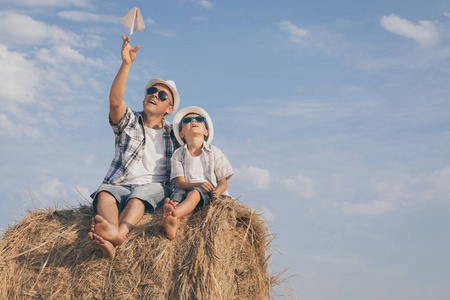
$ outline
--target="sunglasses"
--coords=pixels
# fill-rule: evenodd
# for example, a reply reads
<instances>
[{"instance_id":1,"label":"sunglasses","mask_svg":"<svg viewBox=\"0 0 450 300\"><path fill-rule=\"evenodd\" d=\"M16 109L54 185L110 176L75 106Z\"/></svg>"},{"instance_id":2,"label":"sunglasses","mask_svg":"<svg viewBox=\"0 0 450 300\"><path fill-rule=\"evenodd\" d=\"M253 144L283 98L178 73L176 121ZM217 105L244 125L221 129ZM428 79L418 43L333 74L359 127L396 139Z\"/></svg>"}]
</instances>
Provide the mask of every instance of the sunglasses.
<instances>
[{"instance_id":1,"label":"sunglasses","mask_svg":"<svg viewBox=\"0 0 450 300\"><path fill-rule=\"evenodd\" d=\"M187 124L191 123L194 118L198 123L202 123L205 122L206 118L202 116L197 116L193 117L186 117L181 120L183 124Z\"/></svg>"},{"instance_id":2,"label":"sunglasses","mask_svg":"<svg viewBox=\"0 0 450 300\"><path fill-rule=\"evenodd\" d=\"M161 101L165 101L169 99L169 95L164 91L163 90L159 90L155 87L151 87L147 89L147 95L151 95L157 93L158 93L158 97Z\"/></svg>"}]
</instances>

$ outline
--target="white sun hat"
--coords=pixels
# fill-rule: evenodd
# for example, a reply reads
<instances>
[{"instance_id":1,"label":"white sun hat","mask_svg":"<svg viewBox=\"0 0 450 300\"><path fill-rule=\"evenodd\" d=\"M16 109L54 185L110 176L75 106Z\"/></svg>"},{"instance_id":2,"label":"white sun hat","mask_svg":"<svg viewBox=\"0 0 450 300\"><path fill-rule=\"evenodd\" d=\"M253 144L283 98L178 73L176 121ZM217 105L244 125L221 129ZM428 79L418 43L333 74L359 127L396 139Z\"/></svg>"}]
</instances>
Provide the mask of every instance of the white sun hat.
<instances>
[{"instance_id":1,"label":"white sun hat","mask_svg":"<svg viewBox=\"0 0 450 300\"><path fill-rule=\"evenodd\" d=\"M174 108L172 112L166 115L166 116L170 116L174 114L177 110L179 106L180 102L180 98L174 81L170 80L165 81L161 79L156 78L151 80L147 83L144 93L147 95L147 89L157 84L162 84L167 86L171 91L173 95L174 101L173 106Z\"/></svg>"},{"instance_id":2,"label":"white sun hat","mask_svg":"<svg viewBox=\"0 0 450 300\"><path fill-rule=\"evenodd\" d=\"M206 126L209 133L205 140L206 143L211 143L212 140L214 135L214 130L212 121L208 113L203 109L199 107L195 106L190 106L192 107L187 107L182 109L174 116L173 123L173 128L174 134L177 140L180 144L180 145L184 145L185 143L181 137L179 136L181 119L185 116L191 113L193 113L197 114L206 118L205 123L206 121Z\"/></svg>"}]
</instances>

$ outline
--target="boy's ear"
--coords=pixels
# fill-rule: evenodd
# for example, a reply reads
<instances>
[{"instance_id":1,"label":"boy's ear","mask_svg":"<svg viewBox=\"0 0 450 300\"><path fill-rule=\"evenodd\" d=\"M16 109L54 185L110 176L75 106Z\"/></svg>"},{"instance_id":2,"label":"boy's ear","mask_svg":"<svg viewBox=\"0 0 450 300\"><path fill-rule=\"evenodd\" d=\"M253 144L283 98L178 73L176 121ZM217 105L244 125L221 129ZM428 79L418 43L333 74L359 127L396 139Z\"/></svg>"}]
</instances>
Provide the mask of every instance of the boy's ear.
<instances>
[{"instance_id":1,"label":"boy's ear","mask_svg":"<svg viewBox=\"0 0 450 300\"><path fill-rule=\"evenodd\" d=\"M205 137L209 136L209 131L207 130L204 131L204 135Z\"/></svg>"},{"instance_id":2,"label":"boy's ear","mask_svg":"<svg viewBox=\"0 0 450 300\"><path fill-rule=\"evenodd\" d=\"M181 137L183 139L185 135L183 134L185 133L179 132L180 139Z\"/></svg>"}]
</instances>

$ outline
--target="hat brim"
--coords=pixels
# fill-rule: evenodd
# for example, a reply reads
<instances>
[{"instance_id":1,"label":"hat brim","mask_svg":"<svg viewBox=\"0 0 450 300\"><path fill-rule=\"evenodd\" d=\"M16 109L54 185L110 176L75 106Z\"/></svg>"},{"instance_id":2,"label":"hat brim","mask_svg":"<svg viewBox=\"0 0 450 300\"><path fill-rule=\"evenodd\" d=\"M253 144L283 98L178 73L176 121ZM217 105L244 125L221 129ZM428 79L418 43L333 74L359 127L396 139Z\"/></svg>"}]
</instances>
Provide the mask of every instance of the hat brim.
<instances>
[{"instance_id":1,"label":"hat brim","mask_svg":"<svg viewBox=\"0 0 450 300\"><path fill-rule=\"evenodd\" d=\"M174 108L171 113L169 113L165 116L170 116L174 114L178 109L180 102L180 98L178 93L175 87L171 84L161 79L156 78L151 80L147 83L147 84L145 88L145 96L148 88L153 86L157 84L162 84L168 87L171 91L173 95L174 99L173 108Z\"/></svg>"},{"instance_id":2,"label":"hat brim","mask_svg":"<svg viewBox=\"0 0 450 300\"><path fill-rule=\"evenodd\" d=\"M174 116L173 123L173 128L174 134L176 138L180 145L184 145L185 143L181 137L179 135L179 126L182 118L188 114L193 113L197 114L206 118L206 120L205 120L208 130L209 133L205 140L206 143L210 143L213 139L214 134L214 130L212 121L208 113L203 109L199 107L195 106L190 106L192 107L188 107L184 108L177 112L178 113Z\"/></svg>"}]
</instances>

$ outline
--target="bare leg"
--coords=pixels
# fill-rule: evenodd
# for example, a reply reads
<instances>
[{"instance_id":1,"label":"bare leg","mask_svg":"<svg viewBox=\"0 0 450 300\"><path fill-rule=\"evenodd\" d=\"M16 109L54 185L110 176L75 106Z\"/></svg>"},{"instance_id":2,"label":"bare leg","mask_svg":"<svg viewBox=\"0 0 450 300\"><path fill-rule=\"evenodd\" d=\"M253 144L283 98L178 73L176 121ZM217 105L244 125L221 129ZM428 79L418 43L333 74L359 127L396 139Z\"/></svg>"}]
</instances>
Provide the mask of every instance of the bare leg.
<instances>
[{"instance_id":1,"label":"bare leg","mask_svg":"<svg viewBox=\"0 0 450 300\"><path fill-rule=\"evenodd\" d=\"M169 201L169 205L170 204L177 208L163 217L162 224L166 231L168 238L171 240L175 239L178 228L179 220L182 217L193 211L201 198L199 191L194 190L189 192L186 198L182 203L178 204L177 202Z\"/></svg>"},{"instance_id":2,"label":"bare leg","mask_svg":"<svg viewBox=\"0 0 450 300\"><path fill-rule=\"evenodd\" d=\"M105 240L109 241L115 245L120 245L123 241L123 237L119 233L119 214L115 198L110 194L106 192L101 192L98 194L97 205L97 215L93 219L93 224L91 224L91 231L100 236Z\"/></svg>"},{"instance_id":3,"label":"bare leg","mask_svg":"<svg viewBox=\"0 0 450 300\"><path fill-rule=\"evenodd\" d=\"M185 216L194 210L201 199L200 194L197 190L193 190L188 193L188 194L185 200L176 206L176 210L172 213L174 217L181 218L181 217Z\"/></svg>"},{"instance_id":4,"label":"bare leg","mask_svg":"<svg viewBox=\"0 0 450 300\"><path fill-rule=\"evenodd\" d=\"M129 199L124 209L120 214L119 219L119 234L123 240L142 218L145 212L145 204L140 200L136 198L131 198L133 199Z\"/></svg>"},{"instance_id":5,"label":"bare leg","mask_svg":"<svg viewBox=\"0 0 450 300\"><path fill-rule=\"evenodd\" d=\"M92 245L102 250L105 257L113 258L115 256L116 248L118 245L122 244L127 235L141 219L145 210L145 205L141 200L134 198L129 200L125 208L119 215L116 200L112 195L106 192L100 192L98 196L97 209L98 214L92 219L91 230L88 234L88 238Z\"/></svg>"}]
</instances>

